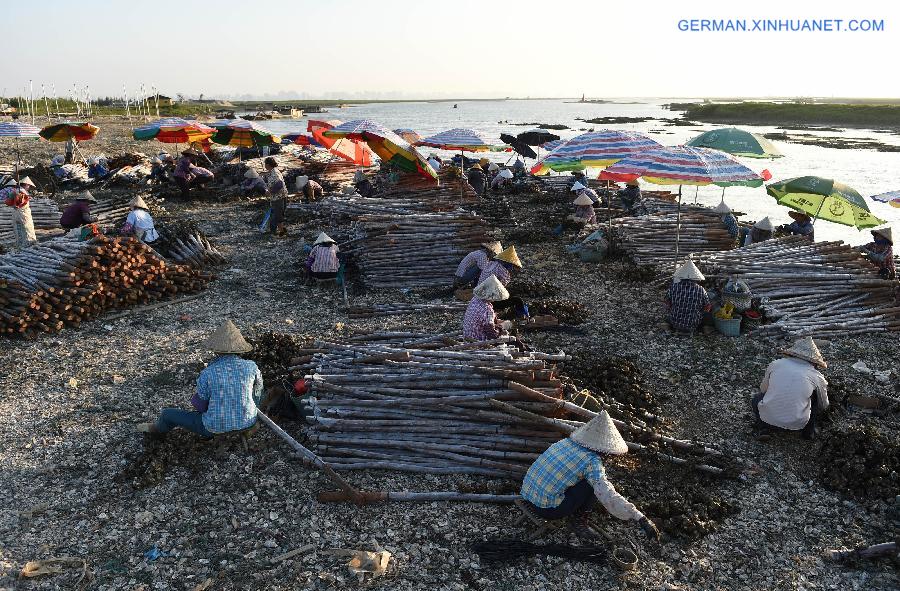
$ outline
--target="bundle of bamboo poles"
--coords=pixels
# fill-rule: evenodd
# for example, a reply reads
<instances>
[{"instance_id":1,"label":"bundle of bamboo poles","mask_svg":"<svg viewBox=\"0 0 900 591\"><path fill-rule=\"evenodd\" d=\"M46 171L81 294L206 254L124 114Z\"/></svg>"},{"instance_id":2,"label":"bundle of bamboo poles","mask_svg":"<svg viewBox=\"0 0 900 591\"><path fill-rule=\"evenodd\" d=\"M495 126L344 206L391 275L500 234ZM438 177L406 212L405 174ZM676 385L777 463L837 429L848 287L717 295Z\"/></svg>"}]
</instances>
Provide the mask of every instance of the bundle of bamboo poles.
<instances>
[{"instance_id":1,"label":"bundle of bamboo poles","mask_svg":"<svg viewBox=\"0 0 900 591\"><path fill-rule=\"evenodd\" d=\"M59 222L61 213L55 203L51 199L45 198L32 198L29 203L33 222L35 230L50 230L60 228ZM0 210L0 244L7 245L12 245L15 241L15 236L12 223L12 208L2 206Z\"/></svg>"},{"instance_id":2,"label":"bundle of bamboo poles","mask_svg":"<svg viewBox=\"0 0 900 591\"><path fill-rule=\"evenodd\" d=\"M224 263L226 259L209 241L203 233L195 224L187 222L169 222L158 225L157 230L160 236L152 245L153 249L167 259L182 264L188 264L199 269L220 265Z\"/></svg>"},{"instance_id":3,"label":"bundle of bamboo poles","mask_svg":"<svg viewBox=\"0 0 900 591\"><path fill-rule=\"evenodd\" d=\"M147 246L132 238L108 238L101 236L85 242L63 238L54 239L17 252L0 256L0 334L34 337L40 332L59 331L65 326L78 326L82 321L93 318L107 310L144 304L183 293L191 293L204 289L211 278L183 265L169 265Z\"/></svg>"},{"instance_id":4,"label":"bundle of bamboo poles","mask_svg":"<svg viewBox=\"0 0 900 591\"><path fill-rule=\"evenodd\" d=\"M375 333L358 335L345 342L317 342L305 364L311 395L304 401L314 418L306 432L318 455L336 470L383 469L436 474L466 474L521 479L534 459L547 448L596 414L560 398L562 383L555 364L568 360L566 355L523 351L508 337L489 342L454 345L455 339L448 335L423 336L415 333ZM648 456L724 476L730 471L710 464L725 455L708 445L670 438L622 421L615 421L626 437L634 436L630 448Z\"/></svg>"},{"instance_id":5,"label":"bundle of bamboo poles","mask_svg":"<svg viewBox=\"0 0 900 591\"><path fill-rule=\"evenodd\" d=\"M370 306L352 306L348 308L348 316L351 318L369 318L382 317L406 314L416 314L426 312L463 312L466 308L467 304L460 302L452 302L450 303L404 303L374 304Z\"/></svg>"},{"instance_id":6,"label":"bundle of bamboo poles","mask_svg":"<svg viewBox=\"0 0 900 591\"><path fill-rule=\"evenodd\" d=\"M767 317L776 321L762 326L753 334L768 334L787 333L798 336L835 336L900 330L900 305L896 299L898 281L879 278L875 267L855 249L839 241L813 243L801 236L787 236L724 252L707 254L696 261L708 279L725 281L733 276L745 280L755 296L762 298Z\"/></svg>"}]
</instances>

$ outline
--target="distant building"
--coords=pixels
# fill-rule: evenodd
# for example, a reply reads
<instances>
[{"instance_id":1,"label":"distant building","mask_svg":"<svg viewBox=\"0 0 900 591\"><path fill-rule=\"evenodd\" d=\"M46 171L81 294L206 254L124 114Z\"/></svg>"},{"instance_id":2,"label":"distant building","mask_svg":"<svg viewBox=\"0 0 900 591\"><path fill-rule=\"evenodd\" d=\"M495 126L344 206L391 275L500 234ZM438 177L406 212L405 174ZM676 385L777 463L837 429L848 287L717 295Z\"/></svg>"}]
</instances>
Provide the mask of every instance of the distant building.
<instances>
[{"instance_id":1,"label":"distant building","mask_svg":"<svg viewBox=\"0 0 900 591\"><path fill-rule=\"evenodd\" d=\"M147 102L155 106L157 99L159 106L174 106L175 102L173 98L161 94L159 95L151 95L147 97Z\"/></svg>"}]
</instances>

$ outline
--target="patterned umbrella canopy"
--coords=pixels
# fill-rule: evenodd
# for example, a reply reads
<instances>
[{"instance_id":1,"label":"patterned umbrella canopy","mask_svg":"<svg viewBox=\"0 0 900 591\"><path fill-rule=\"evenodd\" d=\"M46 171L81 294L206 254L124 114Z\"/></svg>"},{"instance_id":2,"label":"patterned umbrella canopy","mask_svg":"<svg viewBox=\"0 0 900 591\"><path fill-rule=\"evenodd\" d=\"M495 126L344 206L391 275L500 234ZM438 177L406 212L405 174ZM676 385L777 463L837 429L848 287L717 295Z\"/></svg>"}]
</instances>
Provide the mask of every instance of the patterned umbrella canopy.
<instances>
[{"instance_id":1,"label":"patterned umbrella canopy","mask_svg":"<svg viewBox=\"0 0 900 591\"><path fill-rule=\"evenodd\" d=\"M411 129L407 128L399 128L394 130L395 133L411 144L415 144L422 139L420 135L415 131Z\"/></svg>"},{"instance_id":2,"label":"patterned umbrella canopy","mask_svg":"<svg viewBox=\"0 0 900 591\"><path fill-rule=\"evenodd\" d=\"M657 184L674 185L706 185L713 184L724 187L737 185L755 187L761 186L766 179L723 152L702 148L676 146L643 151L615 163L601 173L600 178L617 181L627 181L642 178L646 181Z\"/></svg>"},{"instance_id":3,"label":"patterned umbrella canopy","mask_svg":"<svg viewBox=\"0 0 900 591\"><path fill-rule=\"evenodd\" d=\"M39 132L40 136L49 141L54 142L65 142L72 138L78 141L83 141L93 139L101 129L97 126L84 122L60 122L62 123L53 124L46 126Z\"/></svg>"},{"instance_id":4,"label":"patterned umbrella canopy","mask_svg":"<svg viewBox=\"0 0 900 591\"><path fill-rule=\"evenodd\" d=\"M191 143L209 139L217 130L197 122L173 117L171 118L163 118L146 125L135 128L133 134L134 139L141 140L149 140L153 139L165 143Z\"/></svg>"},{"instance_id":5,"label":"patterned umbrella canopy","mask_svg":"<svg viewBox=\"0 0 900 591\"><path fill-rule=\"evenodd\" d=\"M702 147L719 150L733 155L756 158L779 158L783 156L780 152L770 141L759 135L736 128L723 128L702 133L689 141L685 145L695 147Z\"/></svg>"},{"instance_id":6,"label":"patterned umbrella canopy","mask_svg":"<svg viewBox=\"0 0 900 591\"><path fill-rule=\"evenodd\" d=\"M581 171L588 167L603 168L622 159L647 150L663 147L658 142L640 133L615 130L602 130L581 134L563 143L535 164L531 171L534 175L543 175L553 170L558 172L567 171Z\"/></svg>"},{"instance_id":7,"label":"patterned umbrella canopy","mask_svg":"<svg viewBox=\"0 0 900 591\"><path fill-rule=\"evenodd\" d=\"M0 137L27 138L35 139L40 137L40 130L35 126L25 123L14 121L8 122L0 122Z\"/></svg>"},{"instance_id":8,"label":"patterned umbrella canopy","mask_svg":"<svg viewBox=\"0 0 900 591\"><path fill-rule=\"evenodd\" d=\"M261 127L256 122L242 119L218 120L210 125L216 130L211 139L215 143L234 146L249 147L277 144L281 141L280 137Z\"/></svg>"},{"instance_id":9,"label":"patterned umbrella canopy","mask_svg":"<svg viewBox=\"0 0 900 591\"><path fill-rule=\"evenodd\" d=\"M883 193L878 195L871 196L871 199L881 202L887 203L894 207L900 208L900 190Z\"/></svg>"},{"instance_id":10,"label":"patterned umbrella canopy","mask_svg":"<svg viewBox=\"0 0 900 591\"><path fill-rule=\"evenodd\" d=\"M346 122L322 133L324 137L336 139L347 138L365 142L383 161L392 163L402 170L409 172L416 172L433 179L438 179L437 173L418 150L392 131L371 120L362 119Z\"/></svg>"},{"instance_id":11,"label":"patterned umbrella canopy","mask_svg":"<svg viewBox=\"0 0 900 591\"><path fill-rule=\"evenodd\" d=\"M369 166L373 164L374 156L373 152L365 142L347 138L336 139L327 137L323 133L342 123L338 120L320 121L309 120L308 127L314 140L326 148L332 153L345 160L361 166Z\"/></svg>"},{"instance_id":12,"label":"patterned umbrella canopy","mask_svg":"<svg viewBox=\"0 0 900 591\"><path fill-rule=\"evenodd\" d=\"M872 215L863 197L854 189L837 181L814 176L803 176L773 183L767 186L767 193L776 199L778 203L816 218L862 229L879 226L887 222Z\"/></svg>"},{"instance_id":13,"label":"patterned umbrella canopy","mask_svg":"<svg viewBox=\"0 0 900 591\"><path fill-rule=\"evenodd\" d=\"M422 139L415 144L425 146L441 149L477 152L488 151L491 149L491 145L486 141L474 130L466 128L455 128Z\"/></svg>"}]
</instances>

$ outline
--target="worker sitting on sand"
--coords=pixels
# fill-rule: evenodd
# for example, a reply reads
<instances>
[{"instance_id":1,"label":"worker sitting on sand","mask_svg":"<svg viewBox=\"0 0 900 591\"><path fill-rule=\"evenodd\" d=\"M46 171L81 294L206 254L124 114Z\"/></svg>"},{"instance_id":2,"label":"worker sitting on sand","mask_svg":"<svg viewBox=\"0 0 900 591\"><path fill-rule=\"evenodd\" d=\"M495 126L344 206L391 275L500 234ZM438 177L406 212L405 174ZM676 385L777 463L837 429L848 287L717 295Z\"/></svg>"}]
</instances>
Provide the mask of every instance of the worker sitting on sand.
<instances>
[{"instance_id":1,"label":"worker sitting on sand","mask_svg":"<svg viewBox=\"0 0 900 591\"><path fill-rule=\"evenodd\" d=\"M196 186L204 186L209 182L214 179L214 174L208 169L196 166L194 162L199 153L192 148L182 152L182 156L178 161L175 168L174 175L175 180L181 190L181 198L188 198L190 189Z\"/></svg>"},{"instance_id":2,"label":"worker sitting on sand","mask_svg":"<svg viewBox=\"0 0 900 591\"><path fill-rule=\"evenodd\" d=\"M708 312L711 308L710 299L706 291L699 283L705 280L704 276L691 260L689 260L677 270L673 277L673 284L669 289L665 298L668 314L668 322L675 331L693 333L701 326L704 312Z\"/></svg>"},{"instance_id":3,"label":"worker sitting on sand","mask_svg":"<svg viewBox=\"0 0 900 591\"><path fill-rule=\"evenodd\" d=\"M190 411L174 408L163 408L156 423L142 423L137 426L138 431L163 436L176 426L193 432L205 438L211 438L217 434L246 429L253 425L257 418L257 406L263 391L263 380L259 369L253 361L243 359L239 356L251 351L252 347L242 336L238 329L230 320L226 320L202 345L217 355L200 374L197 383L197 389L190 402L196 410Z\"/></svg>"},{"instance_id":4,"label":"worker sitting on sand","mask_svg":"<svg viewBox=\"0 0 900 591\"><path fill-rule=\"evenodd\" d=\"M29 202L31 197L30 193L36 187L29 177L24 177L17 182L11 178L0 191L0 196L6 205L12 209L12 224L15 237L15 248L22 249L37 241Z\"/></svg>"},{"instance_id":5,"label":"worker sitting on sand","mask_svg":"<svg viewBox=\"0 0 900 591\"><path fill-rule=\"evenodd\" d=\"M284 178L278 168L277 160L270 156L264 159L265 172L263 178L270 201L270 211L269 224L270 230L273 235L282 235L286 233L284 222L287 204L288 192Z\"/></svg>"},{"instance_id":6,"label":"worker sitting on sand","mask_svg":"<svg viewBox=\"0 0 900 591\"><path fill-rule=\"evenodd\" d=\"M337 276L340 266L340 262L338 257L339 249L334 240L325 233L321 232L316 239L306 261L307 279L332 279Z\"/></svg>"},{"instance_id":7,"label":"worker sitting on sand","mask_svg":"<svg viewBox=\"0 0 900 591\"><path fill-rule=\"evenodd\" d=\"M506 300L509 296L509 291L492 275L473 290L473 296L466 310L463 320L463 338L481 341L494 339L500 336L504 330L508 330L511 325L510 321L501 321L495 313L492 302Z\"/></svg>"},{"instance_id":8,"label":"worker sitting on sand","mask_svg":"<svg viewBox=\"0 0 900 591\"><path fill-rule=\"evenodd\" d=\"M794 431L801 430L803 439L814 439L816 432L817 413L828 409L827 382L819 369L826 369L827 365L812 337L804 337L794 343L792 347L782 351L784 357L769 363L760 386L760 392L751 399L752 411L756 419L755 430L758 436L766 436L770 426Z\"/></svg>"},{"instance_id":9,"label":"worker sitting on sand","mask_svg":"<svg viewBox=\"0 0 900 591\"><path fill-rule=\"evenodd\" d=\"M788 234L795 235L807 236L814 242L814 226L809 215L802 212L791 210L787 214L795 221L780 228Z\"/></svg>"},{"instance_id":10,"label":"worker sitting on sand","mask_svg":"<svg viewBox=\"0 0 900 591\"><path fill-rule=\"evenodd\" d=\"M896 275L895 268L895 264L892 247L892 229L888 226L871 230L874 241L866 244L860 247L860 251L865 255L867 259L878 267L879 271L879 277L886 279L894 279Z\"/></svg>"},{"instance_id":11,"label":"worker sitting on sand","mask_svg":"<svg viewBox=\"0 0 900 591\"><path fill-rule=\"evenodd\" d=\"M642 199L642 194L637 180L631 180L626 182L626 187L618 192L619 199L627 212L632 213L641 205Z\"/></svg>"},{"instance_id":12,"label":"worker sitting on sand","mask_svg":"<svg viewBox=\"0 0 900 591\"><path fill-rule=\"evenodd\" d=\"M243 179L240 184L240 193L245 196L256 196L265 195L267 191L266 183L255 169L247 168L243 175Z\"/></svg>"},{"instance_id":13,"label":"worker sitting on sand","mask_svg":"<svg viewBox=\"0 0 900 591\"><path fill-rule=\"evenodd\" d=\"M91 214L91 205L98 202L89 191L84 191L75 197L75 201L64 210L60 219L60 223L61 227L68 231L97 221L97 217Z\"/></svg>"},{"instance_id":14,"label":"worker sitting on sand","mask_svg":"<svg viewBox=\"0 0 900 591\"><path fill-rule=\"evenodd\" d=\"M477 195L482 195L484 192L486 184L486 176L480 164L475 164L467 171L467 179L468 183L473 189Z\"/></svg>"},{"instance_id":15,"label":"worker sitting on sand","mask_svg":"<svg viewBox=\"0 0 900 591\"><path fill-rule=\"evenodd\" d=\"M522 264L518 256L514 246L510 246L495 256L493 260L488 262L482 270L479 276L478 283L482 283L492 275L496 276L502 285L506 285L511 281L512 273L522 268Z\"/></svg>"},{"instance_id":16,"label":"worker sitting on sand","mask_svg":"<svg viewBox=\"0 0 900 591\"><path fill-rule=\"evenodd\" d=\"M755 243L763 242L772 238L774 227L767 216L755 223L754 226L748 230L746 228L742 230L742 236L739 241L741 246L748 246Z\"/></svg>"},{"instance_id":17,"label":"worker sitting on sand","mask_svg":"<svg viewBox=\"0 0 900 591\"><path fill-rule=\"evenodd\" d=\"M295 183L296 188L304 197L306 201L311 202L318 201L324 197L324 190L322 186L314 180L310 180L308 176L303 175L296 178Z\"/></svg>"},{"instance_id":18,"label":"worker sitting on sand","mask_svg":"<svg viewBox=\"0 0 900 591\"><path fill-rule=\"evenodd\" d=\"M723 200L712 210L721 215L721 220L726 229L733 240L737 239L739 232L739 227L736 219L732 212L731 208Z\"/></svg>"},{"instance_id":19,"label":"worker sitting on sand","mask_svg":"<svg viewBox=\"0 0 900 591\"><path fill-rule=\"evenodd\" d=\"M466 288L475 285L481 272L490 261L490 258L495 256L502 252L502 244L498 241L480 243L480 248L467 254L459 264L454 277L454 287L458 288L462 287Z\"/></svg>"},{"instance_id":20,"label":"worker sitting on sand","mask_svg":"<svg viewBox=\"0 0 900 591\"><path fill-rule=\"evenodd\" d=\"M155 228L154 221L150 213L148 206L141 196L136 196L131 204L131 209L122 228L120 233L124 235L134 235L139 241L150 244L159 238L159 235Z\"/></svg>"},{"instance_id":21,"label":"worker sitting on sand","mask_svg":"<svg viewBox=\"0 0 900 591\"><path fill-rule=\"evenodd\" d=\"M579 223L588 224L595 224L597 220L593 204L593 202L586 194L582 193L573 201L573 205L575 205L575 213L572 217L573 220Z\"/></svg>"},{"instance_id":22,"label":"worker sitting on sand","mask_svg":"<svg viewBox=\"0 0 900 591\"><path fill-rule=\"evenodd\" d=\"M553 520L567 518L570 527L578 537L587 540L598 536L588 523L589 514L596 500L614 517L627 521L636 521L648 537L659 540L659 533L655 525L631 503L619 493L607 479L601 456L627 454L628 446L605 409L565 438L553 444L536 459L525 475L520 492L522 498L533 512L544 519Z\"/></svg>"}]
</instances>

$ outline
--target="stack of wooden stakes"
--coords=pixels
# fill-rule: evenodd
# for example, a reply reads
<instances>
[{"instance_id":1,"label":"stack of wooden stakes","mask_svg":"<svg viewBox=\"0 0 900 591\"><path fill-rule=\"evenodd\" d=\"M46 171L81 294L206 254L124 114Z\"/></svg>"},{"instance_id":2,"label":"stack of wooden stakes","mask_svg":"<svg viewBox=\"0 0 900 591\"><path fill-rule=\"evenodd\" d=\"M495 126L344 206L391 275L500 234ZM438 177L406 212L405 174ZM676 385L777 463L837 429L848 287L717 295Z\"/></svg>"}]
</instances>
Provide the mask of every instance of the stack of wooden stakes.
<instances>
[{"instance_id":1,"label":"stack of wooden stakes","mask_svg":"<svg viewBox=\"0 0 900 591\"><path fill-rule=\"evenodd\" d=\"M61 213L55 202L47 198L32 198L29 203L31 211L33 224L36 231L47 230L60 229L60 221ZM0 216L0 245L7 246L12 246L15 242L15 235L12 224L12 216L9 214L12 210L4 206L4 214Z\"/></svg>"}]
</instances>

